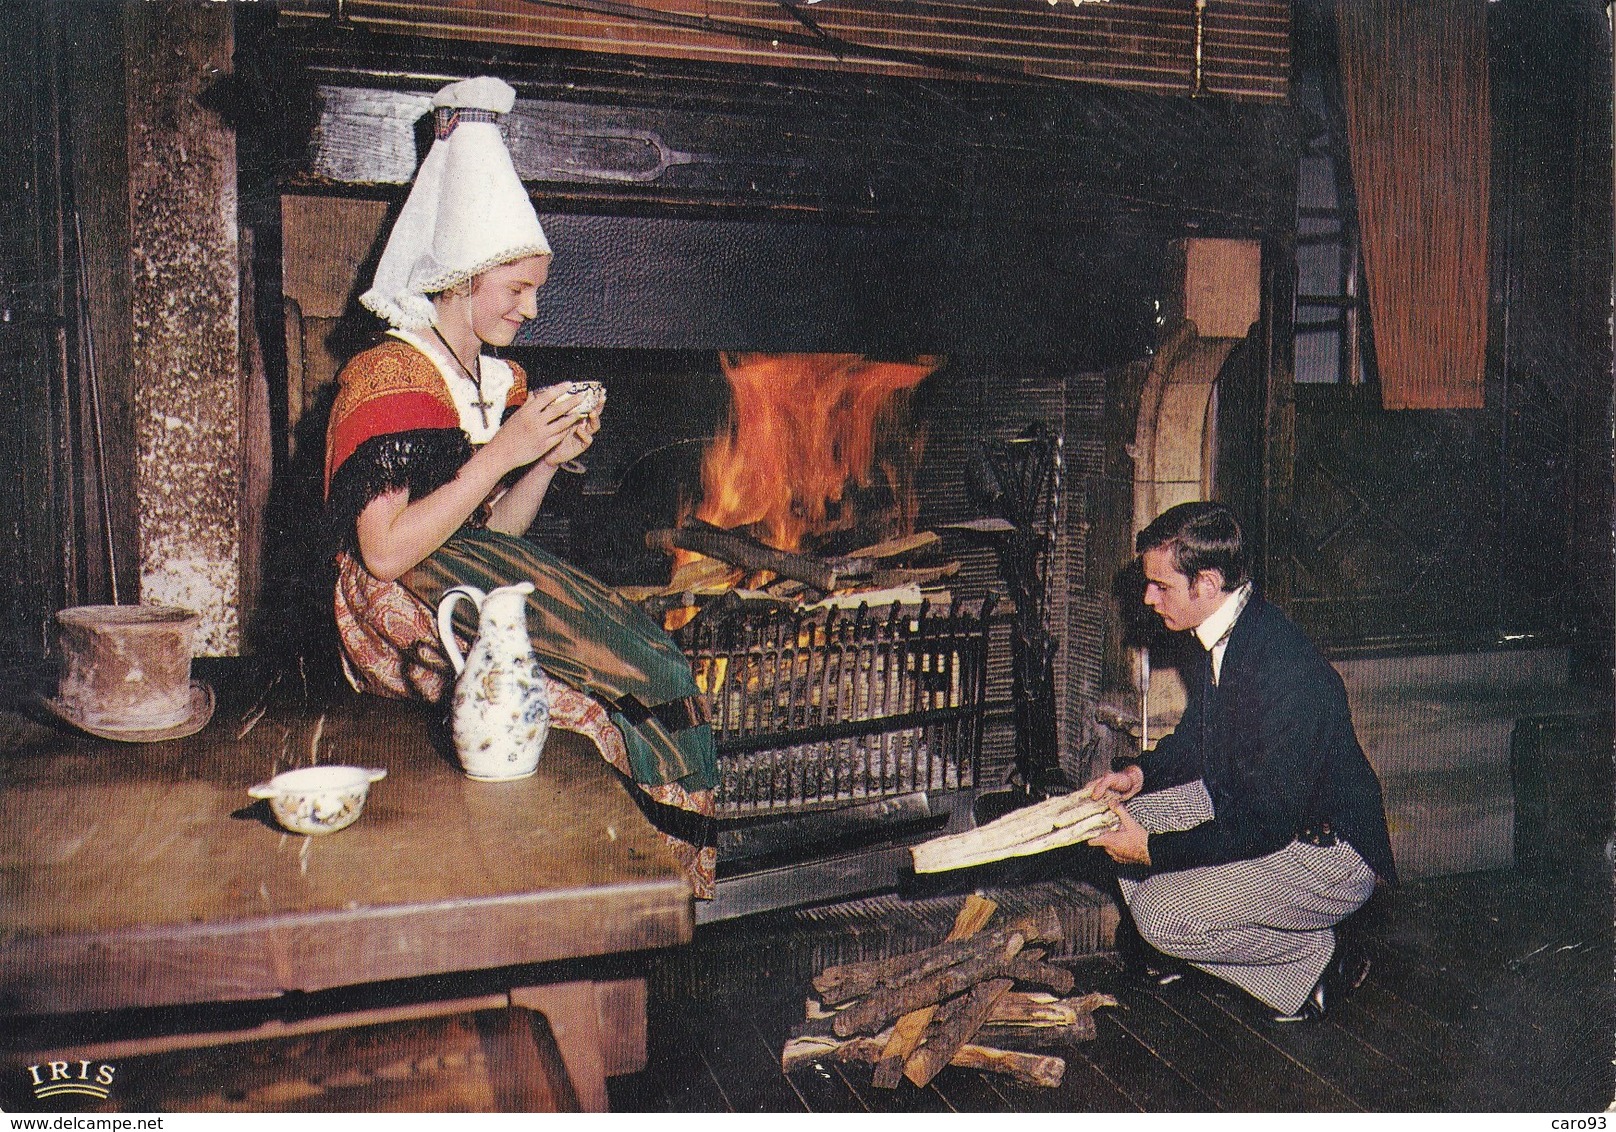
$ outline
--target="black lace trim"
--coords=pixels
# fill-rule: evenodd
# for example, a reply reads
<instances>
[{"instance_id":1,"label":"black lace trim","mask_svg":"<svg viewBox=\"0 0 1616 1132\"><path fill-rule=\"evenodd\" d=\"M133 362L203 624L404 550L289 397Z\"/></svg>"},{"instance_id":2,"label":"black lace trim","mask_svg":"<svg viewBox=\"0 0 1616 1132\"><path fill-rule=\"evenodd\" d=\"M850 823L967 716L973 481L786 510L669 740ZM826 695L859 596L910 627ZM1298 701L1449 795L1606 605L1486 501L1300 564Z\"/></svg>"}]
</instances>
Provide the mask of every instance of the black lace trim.
<instances>
[{"instance_id":1,"label":"black lace trim","mask_svg":"<svg viewBox=\"0 0 1616 1132\"><path fill-rule=\"evenodd\" d=\"M412 498L420 498L453 480L473 453L468 436L458 428L430 428L374 436L361 443L333 475L325 509L324 526L325 544L333 555L342 550L357 554L356 523L358 516L371 501L384 493L407 487Z\"/></svg>"}]
</instances>

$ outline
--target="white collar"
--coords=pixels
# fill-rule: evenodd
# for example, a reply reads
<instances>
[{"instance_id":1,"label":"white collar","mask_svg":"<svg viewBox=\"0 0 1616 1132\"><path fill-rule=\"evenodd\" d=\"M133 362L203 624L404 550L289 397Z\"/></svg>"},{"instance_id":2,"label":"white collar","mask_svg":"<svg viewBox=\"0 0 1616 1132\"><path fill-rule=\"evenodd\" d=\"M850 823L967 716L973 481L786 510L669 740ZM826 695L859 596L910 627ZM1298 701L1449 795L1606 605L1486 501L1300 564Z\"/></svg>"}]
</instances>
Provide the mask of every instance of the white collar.
<instances>
[{"instance_id":1,"label":"white collar","mask_svg":"<svg viewBox=\"0 0 1616 1132\"><path fill-rule=\"evenodd\" d=\"M1210 652L1217 644L1225 642L1246 602L1251 586L1249 581L1230 593L1215 611L1193 631L1205 648Z\"/></svg>"},{"instance_id":2,"label":"white collar","mask_svg":"<svg viewBox=\"0 0 1616 1132\"><path fill-rule=\"evenodd\" d=\"M514 373L504 360L489 356L480 356L479 363L482 385L480 392L476 382L461 371L431 339L405 330L394 328L386 333L411 345L431 361L442 377L457 411L460 426L474 445L489 442L499 428L509 392L514 382ZM485 426L483 415L478 408L479 394L489 406Z\"/></svg>"}]
</instances>

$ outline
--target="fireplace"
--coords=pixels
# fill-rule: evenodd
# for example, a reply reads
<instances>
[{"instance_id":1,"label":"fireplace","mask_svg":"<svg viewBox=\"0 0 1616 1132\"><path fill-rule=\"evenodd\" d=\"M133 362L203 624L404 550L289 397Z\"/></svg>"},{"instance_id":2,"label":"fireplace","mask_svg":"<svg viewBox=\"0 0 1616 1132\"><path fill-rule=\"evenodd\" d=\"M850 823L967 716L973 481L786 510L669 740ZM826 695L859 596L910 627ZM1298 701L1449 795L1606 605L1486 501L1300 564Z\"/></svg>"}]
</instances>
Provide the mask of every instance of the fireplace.
<instances>
[{"instance_id":1,"label":"fireplace","mask_svg":"<svg viewBox=\"0 0 1616 1132\"><path fill-rule=\"evenodd\" d=\"M913 389L898 446L924 438L912 479L912 529L939 535L934 559L900 562L906 570L957 563L945 576L896 601L845 595L837 608L669 592L648 603L659 617L677 605L687 620L669 622L711 701L721 753L719 898L697 915L714 918L894 886L910 875L905 841L972 824L986 794L1046 789L1083 778L1104 760L1091 735L1095 704L1129 669L1111 579L1126 554L1138 497L1132 456L1141 400L1177 406L1150 360L1185 307L1180 240L1200 229L1250 236L1266 222L1272 170L1286 135L1268 109L1078 90L1060 94L947 87L961 115L983 114L980 132L924 127L937 152L923 153L911 123L862 156L882 175L804 165L780 182L754 177L755 154L687 105L665 112L629 101L611 112L656 130L703 130L712 159L675 170L690 184L590 183L518 153L557 257L537 313L512 349L533 381L599 379L610 391L605 425L580 476L559 477L532 536L615 586L642 591L670 585L670 556L647 543L646 533L675 528L731 401L720 360L728 353L838 354L901 362L927 356L941 363ZM345 47L310 69L311 122L302 172L281 193L278 299L285 313L290 431L351 349L355 293L409 169L421 97L348 60ZM981 148L1009 107L1024 125L1059 111L1066 149ZM537 68L521 101L561 122L532 90L572 98L548 67ZM859 81L859 98L904 100L918 85ZM383 169L366 141L393 129L401 159ZM1183 197L1139 190L1129 169L1168 177ZM817 550L845 554L876 534L851 531ZM995 170L978 185L960 170ZM770 103L757 117L798 112Z\"/></svg>"},{"instance_id":2,"label":"fireplace","mask_svg":"<svg viewBox=\"0 0 1616 1132\"><path fill-rule=\"evenodd\" d=\"M915 454L907 479L915 498L903 504L883 482L847 490L839 506L909 516L901 530L835 510L831 530L809 546L815 559L845 565L867 541L898 533L905 550L833 594L787 581L780 593L733 585L739 569L714 586L698 571L684 589L668 552L646 536L676 527L701 494L703 454L724 432L730 405L719 352L532 347L517 353L537 384L568 375L603 381L608 389L607 421L579 476L558 478L534 536L636 599L672 630L708 700L719 751L719 899L697 911L706 920L900 885L909 877L907 843L972 825L985 799L1003 804L1089 773L1082 742L1062 738L1069 725L1075 734L1101 686L1105 587L1083 575L1109 556L1089 552L1090 507L1110 506L1101 464L1105 379L1046 357L941 357L908 397L907 412L887 415L874 448ZM893 576L923 580L896 588L875 584Z\"/></svg>"}]
</instances>

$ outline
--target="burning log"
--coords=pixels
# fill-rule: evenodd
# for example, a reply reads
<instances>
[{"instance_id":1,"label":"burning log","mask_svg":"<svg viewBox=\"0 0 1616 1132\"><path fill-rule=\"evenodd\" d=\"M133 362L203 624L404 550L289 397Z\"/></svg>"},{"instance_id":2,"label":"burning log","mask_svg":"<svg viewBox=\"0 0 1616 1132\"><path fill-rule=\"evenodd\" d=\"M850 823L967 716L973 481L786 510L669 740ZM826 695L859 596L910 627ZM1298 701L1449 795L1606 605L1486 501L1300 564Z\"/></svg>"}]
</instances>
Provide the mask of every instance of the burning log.
<instances>
[{"instance_id":1,"label":"burning log","mask_svg":"<svg viewBox=\"0 0 1616 1132\"><path fill-rule=\"evenodd\" d=\"M813 556L778 550L740 533L724 530L701 522L674 528L648 531L644 539L648 548L670 553L676 550L685 550L723 561L750 571L767 570L779 575L806 583L827 593L837 587L839 577L850 573L867 574L874 570L873 562L844 560L834 564ZM852 565L862 566L859 570L848 569Z\"/></svg>"},{"instance_id":2,"label":"burning log","mask_svg":"<svg viewBox=\"0 0 1616 1132\"><path fill-rule=\"evenodd\" d=\"M1025 1053L969 1044L956 1051L949 1063L957 1067L1007 1075L1018 1082L1043 1087L1057 1087L1062 1080L1066 1065L1064 1059L1057 1056ZM827 1059L843 1062L877 1062L882 1056L886 1038L885 1034L841 1040L828 1037L798 1037L787 1042L782 1052L781 1065L784 1072L789 1072L806 1064Z\"/></svg>"},{"instance_id":3,"label":"burning log","mask_svg":"<svg viewBox=\"0 0 1616 1132\"><path fill-rule=\"evenodd\" d=\"M922 531L915 534L893 538L855 550L848 556L854 558L883 559L912 554L939 544L942 538L934 531Z\"/></svg>"},{"instance_id":4,"label":"burning log","mask_svg":"<svg viewBox=\"0 0 1616 1132\"><path fill-rule=\"evenodd\" d=\"M878 568L870 575L870 585L879 588L895 588L907 585L926 585L957 574L960 568L960 561L954 560L936 566L907 568Z\"/></svg>"},{"instance_id":5,"label":"burning log","mask_svg":"<svg viewBox=\"0 0 1616 1132\"><path fill-rule=\"evenodd\" d=\"M1106 804L1076 793L1059 796L1015 811L985 825L966 832L935 838L910 848L916 873L938 872L978 865L1011 857L1035 854L1086 841L1117 826L1119 820Z\"/></svg>"}]
</instances>

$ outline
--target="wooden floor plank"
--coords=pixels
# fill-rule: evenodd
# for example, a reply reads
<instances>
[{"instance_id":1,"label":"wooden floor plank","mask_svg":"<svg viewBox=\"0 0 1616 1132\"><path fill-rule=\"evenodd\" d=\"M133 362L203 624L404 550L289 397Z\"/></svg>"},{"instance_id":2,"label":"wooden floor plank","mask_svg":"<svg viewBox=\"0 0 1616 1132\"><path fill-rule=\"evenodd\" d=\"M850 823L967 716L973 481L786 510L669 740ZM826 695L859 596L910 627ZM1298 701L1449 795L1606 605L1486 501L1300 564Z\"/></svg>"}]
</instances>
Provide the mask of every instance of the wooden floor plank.
<instances>
[{"instance_id":1,"label":"wooden floor plank","mask_svg":"<svg viewBox=\"0 0 1616 1132\"><path fill-rule=\"evenodd\" d=\"M758 1012L756 1003L714 1002L707 1019L713 1024L704 1028L706 1041L703 1051L709 1066L721 1082L732 1109L737 1112L809 1112L806 1101L781 1072L779 1061L780 1045L770 1046L761 1032L753 1027L753 1018Z\"/></svg>"},{"instance_id":2,"label":"wooden floor plank","mask_svg":"<svg viewBox=\"0 0 1616 1132\"><path fill-rule=\"evenodd\" d=\"M877 1088L872 1082L873 1066L853 1064L838 1066L843 1078L870 1112L885 1114L915 1114L946 1113L954 1111L945 1096L932 1085L921 1088L914 1087L906 1081L894 1089Z\"/></svg>"},{"instance_id":3,"label":"wooden floor plank","mask_svg":"<svg viewBox=\"0 0 1616 1132\"><path fill-rule=\"evenodd\" d=\"M1126 1031L1142 1048L1150 1050L1154 1058L1194 1083L1212 1102L1211 1107L1222 1110L1239 1110L1253 1107L1245 1101L1250 1088L1249 1075L1234 1061L1215 1036L1207 1034L1170 1007L1170 1003L1184 988L1181 982L1160 992L1149 992L1139 989L1118 992L1120 1006L1107 1014L1108 1019Z\"/></svg>"},{"instance_id":4,"label":"wooden floor plank","mask_svg":"<svg viewBox=\"0 0 1616 1132\"><path fill-rule=\"evenodd\" d=\"M1105 1007L1095 1012L1097 1038L1078 1047L1081 1056L1120 1088L1135 1105L1147 1112L1204 1112L1218 1108L1212 1098L1176 1068L1166 1062L1126 1027L1123 1010ZM1073 966L1079 987L1109 994L1124 1003L1134 991L1116 964L1102 958Z\"/></svg>"},{"instance_id":5,"label":"wooden floor plank","mask_svg":"<svg viewBox=\"0 0 1616 1132\"><path fill-rule=\"evenodd\" d=\"M817 1061L783 1075L781 1071L781 1054L793 1026L802 1023L806 992L793 974L743 999L732 1023L739 1029L744 1029L768 1055L772 1073L791 1090L796 1101L813 1113L868 1113L869 1108L860 1092L834 1061ZM711 1012L705 1011L705 1018L713 1019ZM796 1111L794 1106L781 1111Z\"/></svg>"},{"instance_id":6,"label":"wooden floor plank","mask_svg":"<svg viewBox=\"0 0 1616 1132\"><path fill-rule=\"evenodd\" d=\"M651 1076L662 1095L663 1104L658 1111L712 1113L732 1111L729 1102L700 1049L704 1041L702 1027L683 1011L664 1004L664 1009L651 1011L648 1046L649 1062L646 1072Z\"/></svg>"},{"instance_id":7,"label":"wooden floor plank","mask_svg":"<svg viewBox=\"0 0 1616 1132\"><path fill-rule=\"evenodd\" d=\"M753 1037L772 1056L774 1071L791 1090L799 1102L810 1112L841 1113L870 1111L857 1093L831 1064L812 1063L787 1075L780 1072L778 1059L791 1027L802 1019L802 999L795 986L776 986L774 994L762 994L744 1024Z\"/></svg>"},{"instance_id":8,"label":"wooden floor plank","mask_svg":"<svg viewBox=\"0 0 1616 1132\"><path fill-rule=\"evenodd\" d=\"M786 1077L787 1082L810 1113L864 1113L870 1111L858 1094L832 1064L828 1063L814 1063L795 1070Z\"/></svg>"},{"instance_id":9,"label":"wooden floor plank","mask_svg":"<svg viewBox=\"0 0 1616 1132\"><path fill-rule=\"evenodd\" d=\"M1066 1061L1066 1069L1059 1087L1047 1088L1006 1081L997 1086L1018 1113L1082 1112L1138 1112L1142 1110L1119 1086L1074 1050L1059 1051Z\"/></svg>"},{"instance_id":10,"label":"wooden floor plank","mask_svg":"<svg viewBox=\"0 0 1616 1132\"><path fill-rule=\"evenodd\" d=\"M1084 1050L1084 1057L1119 1084L1134 1102L1147 1112L1208 1112L1221 1110L1221 1105L1206 1091L1162 1058L1158 1051L1147 1045L1115 1015L1108 1014L1099 1022L1100 1038Z\"/></svg>"},{"instance_id":11,"label":"wooden floor plank","mask_svg":"<svg viewBox=\"0 0 1616 1132\"><path fill-rule=\"evenodd\" d=\"M1429 960L1394 944L1376 939L1365 941L1364 947L1372 962L1370 976L1398 998L1414 1005L1442 1024L1450 1024L1469 1011L1481 1008L1472 986L1473 982L1446 961Z\"/></svg>"},{"instance_id":12,"label":"wooden floor plank","mask_svg":"<svg viewBox=\"0 0 1616 1132\"><path fill-rule=\"evenodd\" d=\"M1371 1111L1420 1111L1429 1107L1434 1094L1432 1085L1379 1053L1354 1033L1351 1016L1335 1012L1318 1023L1274 1024L1266 1010L1236 988L1210 989L1205 997L1239 1022L1342 1093L1357 1107Z\"/></svg>"},{"instance_id":13,"label":"wooden floor plank","mask_svg":"<svg viewBox=\"0 0 1616 1132\"><path fill-rule=\"evenodd\" d=\"M1449 1059L1456 1094L1467 1106L1492 1111L1552 1111L1607 1106L1611 1098L1610 1033L1611 1002L1608 960L1575 962L1571 956L1563 964L1498 975L1483 991L1485 1004L1458 1021Z\"/></svg>"},{"instance_id":14,"label":"wooden floor plank","mask_svg":"<svg viewBox=\"0 0 1616 1132\"><path fill-rule=\"evenodd\" d=\"M1528 1111L1569 1107L1569 1096L1602 1108L1610 1101L1609 1033L1611 1016L1609 962L1606 952L1571 956L1535 972L1455 970L1451 965L1422 964L1393 947L1380 948L1376 969L1381 985L1392 994L1419 1006L1419 1014L1402 1016L1405 1022L1430 1015L1441 1028L1437 1083L1441 1107L1468 1110Z\"/></svg>"},{"instance_id":15,"label":"wooden floor plank","mask_svg":"<svg viewBox=\"0 0 1616 1132\"><path fill-rule=\"evenodd\" d=\"M870 1079L875 1067L853 1064L853 1066L837 1066L843 1079L870 1113L952 1113L953 1109L946 1097L929 1085L924 1088L915 1088L907 1082L900 1083L897 1088L875 1088Z\"/></svg>"},{"instance_id":16,"label":"wooden floor plank","mask_svg":"<svg viewBox=\"0 0 1616 1132\"><path fill-rule=\"evenodd\" d=\"M1448 1041L1448 1027L1419 1008L1396 997L1379 984L1372 967L1369 979L1342 1004L1342 1009L1352 1021L1353 1030L1364 1042L1401 1067L1413 1077L1430 1083L1436 1080L1435 1068Z\"/></svg>"},{"instance_id":17,"label":"wooden floor plank","mask_svg":"<svg viewBox=\"0 0 1616 1132\"><path fill-rule=\"evenodd\" d=\"M1020 1111L999 1090L993 1080L994 1075L952 1067L948 1067L941 1071L931 1084L956 1113L972 1113L1012 1114Z\"/></svg>"},{"instance_id":18,"label":"wooden floor plank","mask_svg":"<svg viewBox=\"0 0 1616 1132\"><path fill-rule=\"evenodd\" d=\"M1600 903L1590 901L1586 893L1567 894L1547 891L1507 874L1476 874L1452 879L1452 889L1428 884L1387 908L1376 931L1377 938L1423 956L1449 961L1464 969L1512 964L1543 950L1577 942L1608 946L1609 929L1602 911L1608 911L1608 886Z\"/></svg>"},{"instance_id":19,"label":"wooden floor plank","mask_svg":"<svg viewBox=\"0 0 1616 1132\"><path fill-rule=\"evenodd\" d=\"M1354 1100L1275 1044L1265 1028L1272 1023L1251 1023L1234 1017L1210 997L1221 984L1196 971L1171 987L1163 997L1164 1004L1202 1034L1232 1066L1236 1078L1227 1108L1266 1111L1352 1111L1359 1107Z\"/></svg>"}]
</instances>

